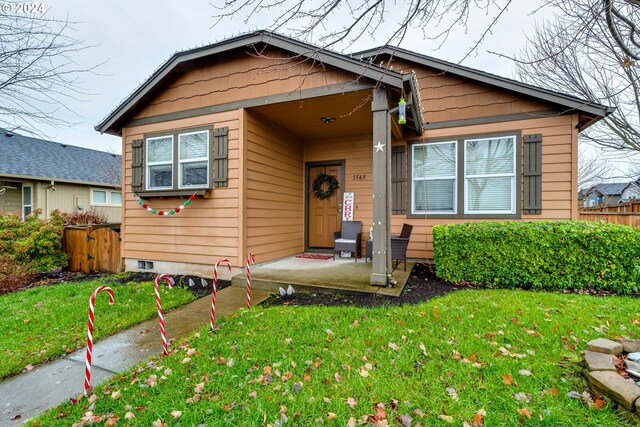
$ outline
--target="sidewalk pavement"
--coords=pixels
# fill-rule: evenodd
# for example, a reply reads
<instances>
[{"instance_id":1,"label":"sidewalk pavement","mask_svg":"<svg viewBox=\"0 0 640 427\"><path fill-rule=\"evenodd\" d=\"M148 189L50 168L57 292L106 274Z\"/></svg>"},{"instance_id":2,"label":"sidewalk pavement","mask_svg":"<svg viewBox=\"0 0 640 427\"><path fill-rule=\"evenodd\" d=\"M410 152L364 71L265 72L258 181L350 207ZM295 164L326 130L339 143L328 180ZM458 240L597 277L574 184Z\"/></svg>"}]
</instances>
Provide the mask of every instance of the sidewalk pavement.
<instances>
[{"instance_id":1,"label":"sidewalk pavement","mask_svg":"<svg viewBox=\"0 0 640 427\"><path fill-rule=\"evenodd\" d=\"M0 426L14 426L50 408L79 395L83 392L86 347L52 361L41 365L30 371L9 378L0 383ZM162 352L162 347L158 319L154 318L94 343L93 352L91 384L95 387L102 382L152 356ZM209 295L164 314L167 340L171 340L183 337L207 324L209 320L211 304ZM226 316L246 306L246 292L244 288L230 286L218 292L216 303L216 316ZM252 304L256 305L269 298L269 292L252 289Z\"/></svg>"}]
</instances>

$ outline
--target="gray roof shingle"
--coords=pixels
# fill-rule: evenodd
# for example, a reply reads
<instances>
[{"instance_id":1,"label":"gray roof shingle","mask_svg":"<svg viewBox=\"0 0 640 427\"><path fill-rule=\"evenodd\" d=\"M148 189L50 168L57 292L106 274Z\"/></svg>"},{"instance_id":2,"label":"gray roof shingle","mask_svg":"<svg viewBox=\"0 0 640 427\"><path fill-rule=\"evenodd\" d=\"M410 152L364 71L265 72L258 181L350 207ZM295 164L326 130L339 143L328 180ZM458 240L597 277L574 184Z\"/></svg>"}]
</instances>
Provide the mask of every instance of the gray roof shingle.
<instances>
[{"instance_id":1,"label":"gray roof shingle","mask_svg":"<svg viewBox=\"0 0 640 427\"><path fill-rule=\"evenodd\" d=\"M0 176L4 174L13 175L39 177L45 179L76 181L117 186L121 185L121 156L106 152L89 149L30 137L0 129Z\"/></svg>"},{"instance_id":2,"label":"gray roof shingle","mask_svg":"<svg viewBox=\"0 0 640 427\"><path fill-rule=\"evenodd\" d=\"M623 191L626 186L627 186L628 182L622 183L602 183L595 186L598 191L605 195L620 195Z\"/></svg>"}]
</instances>

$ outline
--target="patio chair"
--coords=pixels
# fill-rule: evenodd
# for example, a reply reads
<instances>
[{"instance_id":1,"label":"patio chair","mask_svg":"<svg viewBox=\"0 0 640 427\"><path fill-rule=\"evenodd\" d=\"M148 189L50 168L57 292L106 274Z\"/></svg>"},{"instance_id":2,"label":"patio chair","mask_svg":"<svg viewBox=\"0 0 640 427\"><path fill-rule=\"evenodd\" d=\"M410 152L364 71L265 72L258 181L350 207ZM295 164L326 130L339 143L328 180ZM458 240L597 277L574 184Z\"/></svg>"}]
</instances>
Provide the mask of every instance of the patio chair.
<instances>
[{"instance_id":1,"label":"patio chair","mask_svg":"<svg viewBox=\"0 0 640 427\"><path fill-rule=\"evenodd\" d=\"M404 223L400 235L391 235L391 257L392 261L396 260L396 269L401 261L404 262L404 271L406 271L406 253L413 227L412 225Z\"/></svg>"},{"instance_id":2,"label":"patio chair","mask_svg":"<svg viewBox=\"0 0 640 427\"><path fill-rule=\"evenodd\" d=\"M342 221L342 226L340 231L334 233L334 246L333 250L335 259L336 252L346 251L353 252L356 262L361 253L361 233L362 221Z\"/></svg>"}]
</instances>

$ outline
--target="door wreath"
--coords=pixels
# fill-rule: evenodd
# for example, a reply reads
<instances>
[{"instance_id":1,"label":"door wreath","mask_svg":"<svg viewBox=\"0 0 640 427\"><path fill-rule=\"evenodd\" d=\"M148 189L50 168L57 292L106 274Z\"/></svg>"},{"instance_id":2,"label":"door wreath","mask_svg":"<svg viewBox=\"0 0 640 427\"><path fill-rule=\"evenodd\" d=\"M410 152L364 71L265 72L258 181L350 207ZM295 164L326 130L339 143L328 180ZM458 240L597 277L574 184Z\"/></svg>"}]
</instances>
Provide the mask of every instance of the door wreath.
<instances>
[{"instance_id":1,"label":"door wreath","mask_svg":"<svg viewBox=\"0 0 640 427\"><path fill-rule=\"evenodd\" d=\"M318 174L313 182L312 187L314 194L318 199L323 200L327 199L334 195L339 186L337 179L333 176L325 173ZM327 190L324 189L325 182L327 185Z\"/></svg>"}]
</instances>

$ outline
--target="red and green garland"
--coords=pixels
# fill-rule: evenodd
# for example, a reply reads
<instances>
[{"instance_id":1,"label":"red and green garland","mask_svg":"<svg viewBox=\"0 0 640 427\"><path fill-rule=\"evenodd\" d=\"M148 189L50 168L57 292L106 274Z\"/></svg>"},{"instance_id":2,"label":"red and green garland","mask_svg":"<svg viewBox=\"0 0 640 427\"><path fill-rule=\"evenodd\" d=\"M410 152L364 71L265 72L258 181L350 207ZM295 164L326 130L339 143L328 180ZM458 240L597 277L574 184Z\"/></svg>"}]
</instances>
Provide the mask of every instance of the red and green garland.
<instances>
[{"instance_id":1,"label":"red and green garland","mask_svg":"<svg viewBox=\"0 0 640 427\"><path fill-rule=\"evenodd\" d=\"M150 207L148 203L138 196L134 196L138 202L141 207L145 209L153 215L164 216L174 215L185 209L196 197L195 193L194 193L178 207L165 211L161 210L157 210L151 207Z\"/></svg>"}]
</instances>

